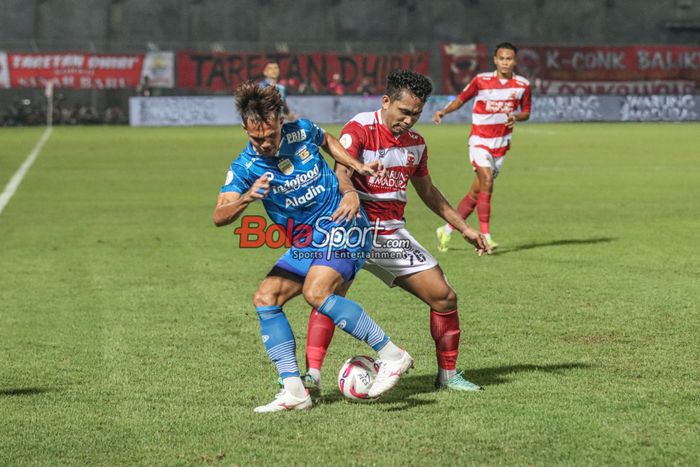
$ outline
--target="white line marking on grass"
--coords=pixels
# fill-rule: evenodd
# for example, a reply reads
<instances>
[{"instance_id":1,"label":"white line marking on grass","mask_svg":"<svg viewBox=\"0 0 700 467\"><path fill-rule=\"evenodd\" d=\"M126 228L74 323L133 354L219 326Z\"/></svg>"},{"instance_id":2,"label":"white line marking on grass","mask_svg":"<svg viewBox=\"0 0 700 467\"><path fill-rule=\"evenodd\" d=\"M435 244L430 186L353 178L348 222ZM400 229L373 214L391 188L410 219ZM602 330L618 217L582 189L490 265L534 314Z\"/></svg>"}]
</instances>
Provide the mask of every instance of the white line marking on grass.
<instances>
[{"instance_id":1,"label":"white line marking on grass","mask_svg":"<svg viewBox=\"0 0 700 467\"><path fill-rule=\"evenodd\" d=\"M41 136L39 140L25 160L10 180L3 191L0 195L0 215L16 191L24 177L35 160L38 156L45 143L47 142L52 132L52 127L47 127Z\"/></svg>"}]
</instances>

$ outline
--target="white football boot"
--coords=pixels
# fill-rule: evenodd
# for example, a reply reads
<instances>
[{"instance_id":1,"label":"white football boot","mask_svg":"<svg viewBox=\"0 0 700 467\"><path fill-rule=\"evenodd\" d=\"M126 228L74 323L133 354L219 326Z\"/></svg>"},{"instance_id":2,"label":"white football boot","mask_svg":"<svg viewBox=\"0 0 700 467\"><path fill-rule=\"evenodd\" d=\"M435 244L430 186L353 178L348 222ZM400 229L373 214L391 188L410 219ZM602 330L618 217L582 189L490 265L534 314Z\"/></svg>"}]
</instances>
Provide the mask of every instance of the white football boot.
<instances>
[{"instance_id":1,"label":"white football boot","mask_svg":"<svg viewBox=\"0 0 700 467\"><path fill-rule=\"evenodd\" d=\"M254 412L259 413L276 412L290 410L305 410L312 407L312 400L307 389L304 398L297 398L285 390L283 390L278 393L273 401L266 405L259 406L254 409Z\"/></svg>"},{"instance_id":2,"label":"white football boot","mask_svg":"<svg viewBox=\"0 0 700 467\"><path fill-rule=\"evenodd\" d=\"M401 376L411 368L413 368L414 362L412 358L404 349L401 359L393 361L387 360L380 361L380 367L374 380L368 392L368 398L374 398L378 397L395 386L398 382Z\"/></svg>"}]
</instances>

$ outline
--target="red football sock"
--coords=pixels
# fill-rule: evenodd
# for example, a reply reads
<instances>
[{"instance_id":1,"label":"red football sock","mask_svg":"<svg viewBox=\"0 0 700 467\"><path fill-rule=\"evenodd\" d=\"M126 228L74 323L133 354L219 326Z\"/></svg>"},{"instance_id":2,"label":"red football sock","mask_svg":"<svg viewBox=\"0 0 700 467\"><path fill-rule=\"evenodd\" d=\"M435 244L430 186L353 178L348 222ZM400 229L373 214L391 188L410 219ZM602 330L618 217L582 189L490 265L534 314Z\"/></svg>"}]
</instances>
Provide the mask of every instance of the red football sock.
<instances>
[{"instance_id":1,"label":"red football sock","mask_svg":"<svg viewBox=\"0 0 700 467\"><path fill-rule=\"evenodd\" d=\"M486 234L490 233L489 227L490 219L490 215L491 205L490 207L491 194L486 192L479 192L476 203L481 233Z\"/></svg>"},{"instance_id":2,"label":"red football sock","mask_svg":"<svg viewBox=\"0 0 700 467\"><path fill-rule=\"evenodd\" d=\"M459 344L460 332L458 311L454 310L446 313L440 313L431 309L430 316L430 326L431 334L435 342L438 366L442 369L449 370L455 370L459 351Z\"/></svg>"},{"instance_id":3,"label":"red football sock","mask_svg":"<svg viewBox=\"0 0 700 467\"><path fill-rule=\"evenodd\" d=\"M462 218L466 220L467 218L472 212L476 206L477 200L473 199L468 193L460 202L457 208L457 212L461 215Z\"/></svg>"},{"instance_id":4,"label":"red football sock","mask_svg":"<svg viewBox=\"0 0 700 467\"><path fill-rule=\"evenodd\" d=\"M307 332L306 347L306 360L307 368L314 368L320 370L324 361L326 354L334 333L335 327L332 319L314 309L313 309L310 315Z\"/></svg>"}]
</instances>

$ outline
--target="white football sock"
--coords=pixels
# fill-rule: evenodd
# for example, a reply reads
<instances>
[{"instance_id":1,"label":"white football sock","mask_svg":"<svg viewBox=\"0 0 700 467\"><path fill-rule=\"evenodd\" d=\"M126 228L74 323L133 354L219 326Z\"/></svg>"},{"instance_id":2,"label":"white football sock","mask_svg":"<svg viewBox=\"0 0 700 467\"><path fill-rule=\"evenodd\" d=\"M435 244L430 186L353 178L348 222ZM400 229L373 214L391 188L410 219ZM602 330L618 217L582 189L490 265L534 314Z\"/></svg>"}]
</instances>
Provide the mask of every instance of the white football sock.
<instances>
[{"instance_id":1,"label":"white football sock","mask_svg":"<svg viewBox=\"0 0 700 467\"><path fill-rule=\"evenodd\" d=\"M457 374L456 370L449 370L441 368L439 368L439 379L441 383L446 383L449 379Z\"/></svg>"},{"instance_id":2,"label":"white football sock","mask_svg":"<svg viewBox=\"0 0 700 467\"><path fill-rule=\"evenodd\" d=\"M316 382L320 382L321 374L320 370L315 368L309 368L307 373L312 377L313 377Z\"/></svg>"},{"instance_id":3,"label":"white football sock","mask_svg":"<svg viewBox=\"0 0 700 467\"><path fill-rule=\"evenodd\" d=\"M288 392L295 397L302 399L306 397L306 390L304 387L300 377L288 377L283 379L284 389Z\"/></svg>"},{"instance_id":4,"label":"white football sock","mask_svg":"<svg viewBox=\"0 0 700 467\"><path fill-rule=\"evenodd\" d=\"M446 234L450 235L454 229L452 225L450 224L446 224L443 226L443 230Z\"/></svg>"},{"instance_id":5,"label":"white football sock","mask_svg":"<svg viewBox=\"0 0 700 467\"><path fill-rule=\"evenodd\" d=\"M381 360L396 361L401 359L404 351L390 341L389 340L384 347L378 351L379 357Z\"/></svg>"},{"instance_id":6,"label":"white football sock","mask_svg":"<svg viewBox=\"0 0 700 467\"><path fill-rule=\"evenodd\" d=\"M485 240L490 241L491 239L490 233L482 233L483 237L484 235Z\"/></svg>"}]
</instances>

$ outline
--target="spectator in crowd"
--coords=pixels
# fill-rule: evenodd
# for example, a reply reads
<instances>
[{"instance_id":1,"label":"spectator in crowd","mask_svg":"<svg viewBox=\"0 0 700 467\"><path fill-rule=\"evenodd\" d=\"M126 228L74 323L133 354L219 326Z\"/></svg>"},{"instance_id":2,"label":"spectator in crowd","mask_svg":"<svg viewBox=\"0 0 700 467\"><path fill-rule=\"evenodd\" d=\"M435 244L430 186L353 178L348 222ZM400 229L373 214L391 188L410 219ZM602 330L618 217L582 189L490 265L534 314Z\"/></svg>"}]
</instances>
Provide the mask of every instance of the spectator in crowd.
<instances>
[{"instance_id":1,"label":"spectator in crowd","mask_svg":"<svg viewBox=\"0 0 700 467\"><path fill-rule=\"evenodd\" d=\"M332 76L332 80L328 86L328 90L330 94L339 96L345 94L345 89L343 83L342 85L341 77L339 73L334 73Z\"/></svg>"},{"instance_id":2,"label":"spectator in crowd","mask_svg":"<svg viewBox=\"0 0 700 467\"><path fill-rule=\"evenodd\" d=\"M363 77L360 84L357 89L357 94L360 94L364 96L367 96L376 94L376 91L369 77Z\"/></svg>"},{"instance_id":3,"label":"spectator in crowd","mask_svg":"<svg viewBox=\"0 0 700 467\"><path fill-rule=\"evenodd\" d=\"M287 102L287 90L285 86L279 82L281 71L278 63L274 62L268 62L263 71L264 79L259 82L260 86L264 88L270 86L276 87L282 98L283 104L283 115L287 121L293 121L297 119L297 116L290 109Z\"/></svg>"},{"instance_id":4,"label":"spectator in crowd","mask_svg":"<svg viewBox=\"0 0 700 467\"><path fill-rule=\"evenodd\" d=\"M149 75L145 75L142 80L137 87L137 91L138 95L145 97L150 97L153 93Z\"/></svg>"},{"instance_id":5,"label":"spectator in crowd","mask_svg":"<svg viewBox=\"0 0 700 467\"><path fill-rule=\"evenodd\" d=\"M307 78L302 81L299 86L298 93L302 95L311 95L318 94L318 89L315 84L311 79L307 77Z\"/></svg>"}]
</instances>

